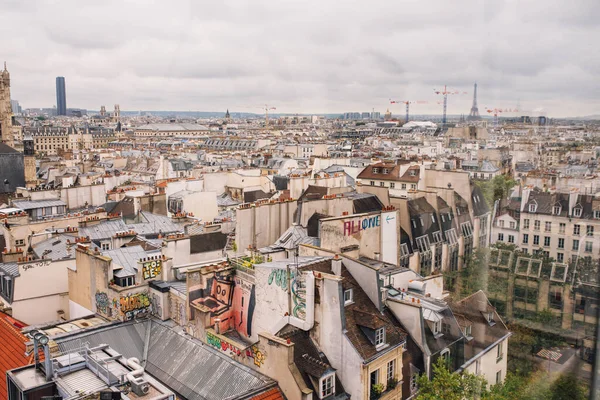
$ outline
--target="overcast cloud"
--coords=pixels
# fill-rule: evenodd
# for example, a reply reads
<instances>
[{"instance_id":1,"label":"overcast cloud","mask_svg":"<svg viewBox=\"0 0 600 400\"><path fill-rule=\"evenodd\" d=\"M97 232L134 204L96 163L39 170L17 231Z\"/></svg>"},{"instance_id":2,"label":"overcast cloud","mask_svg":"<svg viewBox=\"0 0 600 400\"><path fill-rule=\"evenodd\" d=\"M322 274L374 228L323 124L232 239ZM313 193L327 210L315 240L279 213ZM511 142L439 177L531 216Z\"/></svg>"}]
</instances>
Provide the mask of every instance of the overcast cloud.
<instances>
[{"instance_id":1,"label":"overcast cloud","mask_svg":"<svg viewBox=\"0 0 600 400\"><path fill-rule=\"evenodd\" d=\"M600 0L482 0L292 1L106 0L52 1L2 0L0 7L0 59L7 61L12 80L12 95L24 107L48 107L55 104L55 76L66 76L67 106L97 110L103 105L120 104L122 110L175 110L260 112L258 106L267 103L282 113L313 113L384 110L390 106L395 114L404 112L400 105L390 105L388 99L429 101L427 105L413 106L414 113L441 113L440 100L432 91L445 85L470 94L449 97L448 114L469 113L474 81L478 81L480 113L486 107L514 108L519 102L523 110L545 109L549 116L570 116L600 114L600 23Z\"/></svg>"}]
</instances>

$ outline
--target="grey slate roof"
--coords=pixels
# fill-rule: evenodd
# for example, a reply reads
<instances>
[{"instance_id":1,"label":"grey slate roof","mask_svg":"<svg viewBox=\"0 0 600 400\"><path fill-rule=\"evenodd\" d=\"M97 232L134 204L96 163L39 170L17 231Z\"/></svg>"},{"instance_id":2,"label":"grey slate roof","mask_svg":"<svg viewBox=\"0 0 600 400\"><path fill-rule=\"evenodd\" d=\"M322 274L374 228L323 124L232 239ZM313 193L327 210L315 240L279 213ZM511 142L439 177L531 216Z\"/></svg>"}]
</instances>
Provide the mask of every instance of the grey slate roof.
<instances>
[{"instance_id":1,"label":"grey slate roof","mask_svg":"<svg viewBox=\"0 0 600 400\"><path fill-rule=\"evenodd\" d=\"M160 231L164 234L184 231L183 225L175 223L168 217L145 212L141 212L140 220L127 223L121 219L103 222L92 226L79 228L80 236L89 236L91 240L98 240L112 237L116 232L129 230L131 229L141 236L156 234Z\"/></svg>"},{"instance_id":2,"label":"grey slate roof","mask_svg":"<svg viewBox=\"0 0 600 400\"><path fill-rule=\"evenodd\" d=\"M53 260L59 260L67 258L75 258L75 251L73 248L69 253L67 250L67 245L66 241L69 240L74 243L75 236L66 234L52 237L33 246L34 254L39 258L49 258Z\"/></svg>"},{"instance_id":3,"label":"grey slate roof","mask_svg":"<svg viewBox=\"0 0 600 400\"><path fill-rule=\"evenodd\" d=\"M144 258L161 254L160 250L147 252L141 246L137 245L136 246L126 247L104 251L102 254L109 257L113 260L113 264L114 264L124 267L120 270L115 270L114 275L117 277L122 277L134 275L137 273L138 261L140 258Z\"/></svg>"},{"instance_id":4,"label":"grey slate roof","mask_svg":"<svg viewBox=\"0 0 600 400\"><path fill-rule=\"evenodd\" d=\"M126 358L133 357L143 360L144 345L146 332L150 329L147 361L145 367L146 371L185 399L192 400L221 400L239 398L274 387L276 383L269 378L235 361L195 339L180 334L154 320L137 320L68 336L55 339L60 351L64 353L76 349L86 342L91 347L103 344L107 344Z\"/></svg>"},{"instance_id":5,"label":"grey slate roof","mask_svg":"<svg viewBox=\"0 0 600 400\"><path fill-rule=\"evenodd\" d=\"M59 199L49 199L45 200L14 200L13 203L14 206L23 210L37 209L37 208L57 206L66 206L67 204L63 201Z\"/></svg>"},{"instance_id":6,"label":"grey slate roof","mask_svg":"<svg viewBox=\"0 0 600 400\"><path fill-rule=\"evenodd\" d=\"M0 271L4 272L7 275L15 277L15 276L19 276L18 264L14 262L9 262L11 263L0 263Z\"/></svg>"}]
</instances>

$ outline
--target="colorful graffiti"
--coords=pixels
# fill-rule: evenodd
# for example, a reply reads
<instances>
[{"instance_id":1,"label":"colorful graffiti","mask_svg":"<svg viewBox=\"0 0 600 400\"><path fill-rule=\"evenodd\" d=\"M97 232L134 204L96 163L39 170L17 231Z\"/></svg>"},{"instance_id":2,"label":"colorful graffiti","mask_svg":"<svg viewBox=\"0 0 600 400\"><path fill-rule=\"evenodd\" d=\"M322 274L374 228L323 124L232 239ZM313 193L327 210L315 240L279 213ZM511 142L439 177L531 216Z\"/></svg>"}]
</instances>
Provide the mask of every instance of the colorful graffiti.
<instances>
[{"instance_id":1,"label":"colorful graffiti","mask_svg":"<svg viewBox=\"0 0 600 400\"><path fill-rule=\"evenodd\" d=\"M142 273L143 279L147 280L150 279L155 278L161 274L162 270L162 260L153 260L148 262L143 263L142 268Z\"/></svg>"},{"instance_id":2,"label":"colorful graffiti","mask_svg":"<svg viewBox=\"0 0 600 400\"><path fill-rule=\"evenodd\" d=\"M292 303L293 301L292 315L298 318L304 319L306 314L306 306L305 302L306 298L306 291L304 279L302 274L298 274L293 270L289 271L291 281ZM288 271L283 269L276 269L271 271L268 278L268 284L271 285L275 284L278 287L287 292L288 290L288 280L287 275Z\"/></svg>"},{"instance_id":3,"label":"colorful graffiti","mask_svg":"<svg viewBox=\"0 0 600 400\"><path fill-rule=\"evenodd\" d=\"M266 353L259 349L258 345L253 345L243 350L239 348L211 333L207 331L207 343L213 347L231 356L235 356L243 358L252 358L254 365L260 368L264 363L266 359Z\"/></svg>"},{"instance_id":4,"label":"colorful graffiti","mask_svg":"<svg viewBox=\"0 0 600 400\"><path fill-rule=\"evenodd\" d=\"M107 293L103 292L96 292L95 297L96 307L96 311L102 313L106 315L110 315L110 302Z\"/></svg>"},{"instance_id":5,"label":"colorful graffiti","mask_svg":"<svg viewBox=\"0 0 600 400\"><path fill-rule=\"evenodd\" d=\"M188 284L188 294L190 309L190 319L194 319L197 312L209 312L211 326L218 324L219 331L224 332L234 328L239 334L249 337L252 333L252 321L255 305L255 293L254 284L233 276L231 271L220 271L212 274L206 281L206 286L202 285L200 278L188 275L188 279L194 284Z\"/></svg>"},{"instance_id":6,"label":"colorful graffiti","mask_svg":"<svg viewBox=\"0 0 600 400\"><path fill-rule=\"evenodd\" d=\"M124 320L129 320L133 319L137 317L145 316L152 313L152 305L151 300L147 292L142 292L140 293L130 294L126 296L121 296L119 302L120 306L120 310Z\"/></svg>"}]
</instances>

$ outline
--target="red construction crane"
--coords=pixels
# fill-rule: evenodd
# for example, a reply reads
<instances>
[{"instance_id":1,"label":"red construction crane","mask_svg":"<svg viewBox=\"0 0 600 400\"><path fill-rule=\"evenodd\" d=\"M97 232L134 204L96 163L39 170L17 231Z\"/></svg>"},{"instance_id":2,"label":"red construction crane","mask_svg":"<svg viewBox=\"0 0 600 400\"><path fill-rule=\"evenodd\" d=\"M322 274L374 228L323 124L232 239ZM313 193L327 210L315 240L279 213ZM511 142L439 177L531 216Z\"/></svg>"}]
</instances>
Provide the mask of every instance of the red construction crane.
<instances>
[{"instance_id":1,"label":"red construction crane","mask_svg":"<svg viewBox=\"0 0 600 400\"><path fill-rule=\"evenodd\" d=\"M407 100L409 101L398 101L390 99L390 104L401 104L399 103L405 104L406 108L406 115L405 122L409 122L409 110L410 104L427 104L427 101L420 101L422 100L413 101Z\"/></svg>"},{"instance_id":2,"label":"red construction crane","mask_svg":"<svg viewBox=\"0 0 600 400\"><path fill-rule=\"evenodd\" d=\"M509 112L518 112L518 109L502 108L494 108L484 107L488 114L493 114L494 118L494 128L498 128L498 114L500 114L504 112L508 113Z\"/></svg>"}]
</instances>

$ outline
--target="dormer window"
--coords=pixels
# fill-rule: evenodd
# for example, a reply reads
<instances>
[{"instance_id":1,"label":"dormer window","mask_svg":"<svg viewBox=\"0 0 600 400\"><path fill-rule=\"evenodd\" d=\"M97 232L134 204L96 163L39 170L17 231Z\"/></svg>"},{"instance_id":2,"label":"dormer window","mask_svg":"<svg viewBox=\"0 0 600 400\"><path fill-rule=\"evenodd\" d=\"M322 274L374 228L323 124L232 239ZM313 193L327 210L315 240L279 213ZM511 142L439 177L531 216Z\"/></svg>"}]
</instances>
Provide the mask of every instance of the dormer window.
<instances>
[{"instance_id":1,"label":"dormer window","mask_svg":"<svg viewBox=\"0 0 600 400\"><path fill-rule=\"evenodd\" d=\"M390 169L384 168L383 170L383 174L389 174L390 171L388 170Z\"/></svg>"},{"instance_id":2,"label":"dormer window","mask_svg":"<svg viewBox=\"0 0 600 400\"><path fill-rule=\"evenodd\" d=\"M594 210L594 218L596 219L600 219L600 210L596 210L595 212Z\"/></svg>"},{"instance_id":3,"label":"dormer window","mask_svg":"<svg viewBox=\"0 0 600 400\"><path fill-rule=\"evenodd\" d=\"M323 399L334 394L335 390L335 372L325 376L320 379L319 388L320 386L319 397L321 399Z\"/></svg>"},{"instance_id":4,"label":"dormer window","mask_svg":"<svg viewBox=\"0 0 600 400\"><path fill-rule=\"evenodd\" d=\"M537 203L532 203L530 204L529 205L529 212L531 213L535 213L537 210Z\"/></svg>"},{"instance_id":5,"label":"dormer window","mask_svg":"<svg viewBox=\"0 0 600 400\"><path fill-rule=\"evenodd\" d=\"M377 174L377 172L378 174L380 170L378 169L380 168L373 168L373 173Z\"/></svg>"},{"instance_id":6,"label":"dormer window","mask_svg":"<svg viewBox=\"0 0 600 400\"><path fill-rule=\"evenodd\" d=\"M573 210L573 215L576 217L581 217L582 213L582 208L580 207L575 207Z\"/></svg>"},{"instance_id":7,"label":"dormer window","mask_svg":"<svg viewBox=\"0 0 600 400\"><path fill-rule=\"evenodd\" d=\"M411 170L409 173L410 176L414 176L416 175L416 171L415 170Z\"/></svg>"},{"instance_id":8,"label":"dormer window","mask_svg":"<svg viewBox=\"0 0 600 400\"><path fill-rule=\"evenodd\" d=\"M435 337L442 334L442 324L441 320L439 321L434 321L432 327L432 331Z\"/></svg>"},{"instance_id":9,"label":"dormer window","mask_svg":"<svg viewBox=\"0 0 600 400\"><path fill-rule=\"evenodd\" d=\"M488 311L486 314L486 319L489 325L491 326L495 325L494 314L492 311Z\"/></svg>"},{"instance_id":10,"label":"dormer window","mask_svg":"<svg viewBox=\"0 0 600 400\"><path fill-rule=\"evenodd\" d=\"M553 208L553 215L560 215L562 208L560 205L555 205Z\"/></svg>"},{"instance_id":11,"label":"dormer window","mask_svg":"<svg viewBox=\"0 0 600 400\"><path fill-rule=\"evenodd\" d=\"M348 289L344 291L344 305L348 305L353 303L353 289Z\"/></svg>"},{"instance_id":12,"label":"dormer window","mask_svg":"<svg viewBox=\"0 0 600 400\"><path fill-rule=\"evenodd\" d=\"M465 336L469 338L472 337L472 326L470 325L468 325L464 327L464 332Z\"/></svg>"},{"instance_id":13,"label":"dormer window","mask_svg":"<svg viewBox=\"0 0 600 400\"><path fill-rule=\"evenodd\" d=\"M383 326L382 328L378 328L375 333L375 343L376 347L380 347L384 345L385 343L385 329Z\"/></svg>"}]
</instances>

